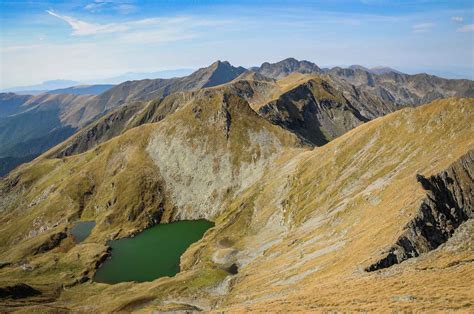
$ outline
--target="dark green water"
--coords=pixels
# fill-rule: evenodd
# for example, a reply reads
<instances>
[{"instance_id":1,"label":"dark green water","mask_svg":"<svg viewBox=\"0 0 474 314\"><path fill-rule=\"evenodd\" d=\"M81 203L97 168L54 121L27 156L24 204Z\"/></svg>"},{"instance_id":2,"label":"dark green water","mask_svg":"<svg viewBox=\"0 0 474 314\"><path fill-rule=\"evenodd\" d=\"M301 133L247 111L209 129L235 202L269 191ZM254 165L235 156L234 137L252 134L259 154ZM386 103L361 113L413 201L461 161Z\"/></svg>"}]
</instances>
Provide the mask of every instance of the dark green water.
<instances>
[{"instance_id":1,"label":"dark green water","mask_svg":"<svg viewBox=\"0 0 474 314\"><path fill-rule=\"evenodd\" d=\"M180 257L191 244L201 239L205 232L215 224L205 220L195 220L191 221L182 221L165 224L160 224L144 231L132 238L125 238L108 242L112 249L111 257L98 269L93 280L110 284L129 281L136 281L140 282L151 281L157 278L165 276L173 276L180 271L179 267Z\"/></svg>"},{"instance_id":2,"label":"dark green water","mask_svg":"<svg viewBox=\"0 0 474 314\"><path fill-rule=\"evenodd\" d=\"M79 222L78 222L71 228L70 233L73 236L76 243L79 243L86 239L90 234L95 225L95 221L81 221Z\"/></svg>"}]
</instances>

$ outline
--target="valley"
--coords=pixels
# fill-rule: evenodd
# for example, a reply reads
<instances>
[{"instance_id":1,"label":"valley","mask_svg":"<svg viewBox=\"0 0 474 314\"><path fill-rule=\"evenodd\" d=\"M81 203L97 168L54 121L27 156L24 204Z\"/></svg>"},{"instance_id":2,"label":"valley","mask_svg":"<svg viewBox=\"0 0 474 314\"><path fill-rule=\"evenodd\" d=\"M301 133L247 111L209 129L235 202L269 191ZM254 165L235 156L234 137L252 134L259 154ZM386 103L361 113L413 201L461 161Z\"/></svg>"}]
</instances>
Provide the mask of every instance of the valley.
<instances>
[{"instance_id":1,"label":"valley","mask_svg":"<svg viewBox=\"0 0 474 314\"><path fill-rule=\"evenodd\" d=\"M427 75L409 75L390 70L376 71L357 67L322 69L311 62L288 59L248 70L220 60L185 77L125 82L96 95L2 95L8 104L0 121L0 133L14 145L31 149L34 160L6 170L0 184L0 310L101 312L120 311L210 311L241 312L277 309L284 311L465 311L472 309L473 254L474 126L474 82L467 80L449 80ZM48 139L42 146L30 146L28 140ZM6 158L25 158L23 154L4 153ZM71 130L63 137L53 137L51 133Z\"/></svg>"}]
</instances>

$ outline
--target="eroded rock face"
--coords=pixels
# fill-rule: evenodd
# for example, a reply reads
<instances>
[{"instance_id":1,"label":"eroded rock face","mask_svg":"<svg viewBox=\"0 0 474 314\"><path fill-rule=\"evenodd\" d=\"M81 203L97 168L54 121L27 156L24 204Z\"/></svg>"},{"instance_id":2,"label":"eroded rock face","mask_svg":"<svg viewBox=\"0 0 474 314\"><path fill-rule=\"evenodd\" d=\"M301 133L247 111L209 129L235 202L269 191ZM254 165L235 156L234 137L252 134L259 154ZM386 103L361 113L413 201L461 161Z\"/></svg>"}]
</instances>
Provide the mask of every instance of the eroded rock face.
<instances>
[{"instance_id":1,"label":"eroded rock face","mask_svg":"<svg viewBox=\"0 0 474 314\"><path fill-rule=\"evenodd\" d=\"M462 223L474 217L473 209L474 199L474 151L470 151L444 171L428 178L417 174L417 179L426 191L427 195L420 205L418 214L406 227L405 231L384 258L366 268L367 271L374 271L392 266L412 257L415 257L432 250L448 240Z\"/></svg>"},{"instance_id":2,"label":"eroded rock face","mask_svg":"<svg viewBox=\"0 0 474 314\"><path fill-rule=\"evenodd\" d=\"M311 62L305 60L299 61L293 58L288 58L276 63L271 63L265 62L258 68L253 69L258 73L271 78L281 78L289 74L294 72L305 73L322 73L322 70L315 64Z\"/></svg>"},{"instance_id":3,"label":"eroded rock face","mask_svg":"<svg viewBox=\"0 0 474 314\"><path fill-rule=\"evenodd\" d=\"M313 145L321 146L359 125L370 120L365 117L343 97L344 96L325 80L316 79L312 79L279 96L277 100L272 101L259 109L259 114L273 123L291 131Z\"/></svg>"},{"instance_id":4,"label":"eroded rock face","mask_svg":"<svg viewBox=\"0 0 474 314\"><path fill-rule=\"evenodd\" d=\"M261 178L266 169L284 148L297 142L296 137L272 125L256 114L244 99L224 92L208 90L199 95L189 104L161 123L150 140L147 151L158 168L175 205L174 219L196 219L203 218L211 220L220 212L223 203Z\"/></svg>"}]
</instances>

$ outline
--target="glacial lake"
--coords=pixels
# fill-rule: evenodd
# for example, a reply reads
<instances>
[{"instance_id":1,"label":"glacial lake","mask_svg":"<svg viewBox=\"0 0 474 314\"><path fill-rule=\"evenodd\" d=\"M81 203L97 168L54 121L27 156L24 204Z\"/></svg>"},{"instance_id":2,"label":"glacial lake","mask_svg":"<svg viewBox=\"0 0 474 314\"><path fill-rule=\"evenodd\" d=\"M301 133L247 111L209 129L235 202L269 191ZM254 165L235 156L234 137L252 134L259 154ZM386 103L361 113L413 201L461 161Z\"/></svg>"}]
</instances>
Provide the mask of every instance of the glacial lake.
<instances>
[{"instance_id":1,"label":"glacial lake","mask_svg":"<svg viewBox=\"0 0 474 314\"><path fill-rule=\"evenodd\" d=\"M90 234L92 230L95 226L96 225L95 221L81 221L79 222L78 222L71 228L70 233L73 236L76 243L79 243L85 240Z\"/></svg>"},{"instance_id":2,"label":"glacial lake","mask_svg":"<svg viewBox=\"0 0 474 314\"><path fill-rule=\"evenodd\" d=\"M153 280L160 277L169 276L173 276L179 272L180 257L191 244L201 239L206 231L215 225L207 220L193 220L191 221L182 221L165 224L159 224L140 233L132 237L110 241L108 244L112 249L110 258L105 261L97 271L94 277L94 281L111 284L130 281L144 282Z\"/></svg>"}]
</instances>

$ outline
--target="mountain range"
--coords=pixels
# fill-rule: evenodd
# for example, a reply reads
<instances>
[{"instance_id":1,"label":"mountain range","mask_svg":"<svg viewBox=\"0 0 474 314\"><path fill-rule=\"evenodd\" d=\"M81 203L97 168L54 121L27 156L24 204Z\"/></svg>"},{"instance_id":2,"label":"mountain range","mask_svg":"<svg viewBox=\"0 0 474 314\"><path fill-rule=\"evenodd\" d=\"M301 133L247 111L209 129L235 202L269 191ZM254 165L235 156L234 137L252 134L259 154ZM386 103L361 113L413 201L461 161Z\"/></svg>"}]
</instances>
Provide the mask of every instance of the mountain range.
<instances>
[{"instance_id":1,"label":"mountain range","mask_svg":"<svg viewBox=\"0 0 474 314\"><path fill-rule=\"evenodd\" d=\"M76 150L80 151L118 134L129 127L163 118L166 114L158 114L153 111L163 111L159 103L173 102L167 96L177 92L193 91L226 83L237 93L245 98L262 117L293 132L310 145L322 145L360 124L394 111L402 107L422 104L438 98L453 96L472 97L474 93L473 82L468 80L448 80L425 74L409 75L385 69L379 73L361 67L322 69L310 62L289 58L273 64L267 63L249 70L242 67L235 67L227 62L218 61L187 76L178 78L129 81L114 86L104 85L82 86L51 91L46 94L29 96L6 93L0 94L0 138L6 143L0 150L0 168L3 175L19 164L32 159L75 133L80 132L68 141L71 147L84 147L75 149L69 148L69 152ZM113 127L102 127L109 120L121 119L120 126L115 123ZM143 116L138 122L136 116L133 122L129 121L135 114ZM167 114L177 107L168 105Z\"/></svg>"},{"instance_id":2,"label":"mountain range","mask_svg":"<svg viewBox=\"0 0 474 314\"><path fill-rule=\"evenodd\" d=\"M25 86L20 86L4 89L0 92L5 93L9 93L9 92L26 95L35 95L47 92L52 93L67 93L69 89L77 91L81 87L100 86L102 87L96 87L88 90L89 93L96 94L99 90L103 92L106 86L110 86L131 80L151 79L158 78L169 78L186 76L193 72L193 69L186 69L165 70L152 72L128 72L114 77L99 79L94 79L81 82L69 80L60 80L62 79L45 81L40 84Z\"/></svg>"},{"instance_id":3,"label":"mountain range","mask_svg":"<svg viewBox=\"0 0 474 314\"><path fill-rule=\"evenodd\" d=\"M182 311L262 312L274 308L283 311L425 311L472 310L473 237L474 231L474 82L469 80L449 80L426 74L409 75L389 69L367 69L360 67L322 69L312 62L288 59L247 69L220 60L183 77L129 81L106 87L79 87L36 95L0 94L0 167L3 177L0 182L0 311L22 310L28 312L69 311L85 312ZM204 218L215 223L198 242L191 245L180 258L178 273L173 277L164 277L148 282L123 282L117 285L94 282L94 275L111 253L110 240L132 237L157 224ZM78 221L95 221L95 227L85 241L77 244L69 231ZM99 93L83 94L76 91L90 88Z\"/></svg>"},{"instance_id":4,"label":"mountain range","mask_svg":"<svg viewBox=\"0 0 474 314\"><path fill-rule=\"evenodd\" d=\"M45 81L39 84L27 86L23 86L13 87L2 90L2 93L11 93L36 95L50 90L65 88L81 84L79 82L70 80L63 80L59 79L57 80L53 80Z\"/></svg>"}]
</instances>

